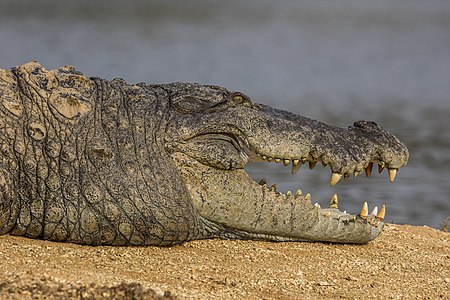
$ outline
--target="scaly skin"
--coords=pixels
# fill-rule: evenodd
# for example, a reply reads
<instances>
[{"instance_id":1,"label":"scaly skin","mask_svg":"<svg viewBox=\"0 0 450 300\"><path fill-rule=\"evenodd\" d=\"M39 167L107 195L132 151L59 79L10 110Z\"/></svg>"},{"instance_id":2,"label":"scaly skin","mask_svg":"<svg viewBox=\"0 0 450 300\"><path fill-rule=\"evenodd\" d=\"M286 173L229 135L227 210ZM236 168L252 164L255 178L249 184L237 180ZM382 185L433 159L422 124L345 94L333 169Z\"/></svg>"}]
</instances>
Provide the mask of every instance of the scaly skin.
<instances>
[{"instance_id":1,"label":"scaly skin","mask_svg":"<svg viewBox=\"0 0 450 300\"><path fill-rule=\"evenodd\" d=\"M383 227L384 210L369 215L365 208L358 216L340 212L337 207L337 197L326 210L311 204L309 195L279 193L253 181L243 169L247 163L259 161L273 161L291 164L294 173L303 162L327 164L332 169L332 186L342 177L363 171L370 172L373 162L388 168L392 181L397 169L407 164L408 149L396 138L374 123L361 121L346 129L334 127L300 116L253 102L244 94L231 92L221 87L182 83L159 85L129 85L120 79L108 81L97 78L88 78L69 66L48 72L35 61L9 70L0 70L0 232L58 241L98 245L171 245L191 240L216 237L284 241L326 241L346 243L366 243L379 235Z\"/></svg>"}]
</instances>

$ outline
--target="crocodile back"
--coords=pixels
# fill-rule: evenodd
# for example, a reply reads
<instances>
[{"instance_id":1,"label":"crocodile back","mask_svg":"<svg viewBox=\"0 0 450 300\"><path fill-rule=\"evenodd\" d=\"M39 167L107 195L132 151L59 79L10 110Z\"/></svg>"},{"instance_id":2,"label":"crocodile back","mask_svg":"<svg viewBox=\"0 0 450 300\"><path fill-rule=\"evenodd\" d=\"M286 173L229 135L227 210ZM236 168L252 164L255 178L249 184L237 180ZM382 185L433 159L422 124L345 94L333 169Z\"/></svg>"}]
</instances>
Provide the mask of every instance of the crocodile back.
<instances>
[{"instance_id":1,"label":"crocodile back","mask_svg":"<svg viewBox=\"0 0 450 300\"><path fill-rule=\"evenodd\" d=\"M34 61L8 71L2 70L0 74L0 142L2 146L0 156L0 232L52 240L89 244L132 245L170 245L198 237L200 225L184 186L177 170L164 149L164 131L168 106L167 96L162 89L141 84L129 85L119 78L110 82L97 78L88 78L71 67L63 67L57 70L48 71Z\"/></svg>"}]
</instances>

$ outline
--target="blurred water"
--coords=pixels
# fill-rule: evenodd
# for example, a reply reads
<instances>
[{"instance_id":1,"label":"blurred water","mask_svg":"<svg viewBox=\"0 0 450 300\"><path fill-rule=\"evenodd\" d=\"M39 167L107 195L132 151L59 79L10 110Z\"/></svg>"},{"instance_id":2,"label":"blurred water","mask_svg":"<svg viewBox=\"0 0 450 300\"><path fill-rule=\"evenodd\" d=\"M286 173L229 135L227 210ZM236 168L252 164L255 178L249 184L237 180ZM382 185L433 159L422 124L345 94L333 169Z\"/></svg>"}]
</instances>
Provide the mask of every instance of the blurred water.
<instances>
[{"instance_id":1,"label":"blurred water","mask_svg":"<svg viewBox=\"0 0 450 300\"><path fill-rule=\"evenodd\" d=\"M37 59L48 69L71 64L86 74L108 78L123 77L130 82L163 82L186 81L216 84L247 93L256 101L293 111L338 126L347 126L360 119L374 120L401 138L410 149L410 162L399 174L394 184L389 183L385 173L368 178L352 178L332 188L328 187L329 169L303 170L291 177L289 169L274 165L253 166L250 171L256 177L268 177L270 183L276 182L281 190L301 190L312 193L313 201L325 205L333 193L338 192L342 209L357 211L362 200L374 205L386 202L388 206L388 220L398 223L425 224L440 228L442 220L450 214L449 186L450 142L450 2L446 0L372 0L264 1L260 0L232 1L146 1L142 0L118 1L0 0L0 67L7 68Z\"/></svg>"}]
</instances>

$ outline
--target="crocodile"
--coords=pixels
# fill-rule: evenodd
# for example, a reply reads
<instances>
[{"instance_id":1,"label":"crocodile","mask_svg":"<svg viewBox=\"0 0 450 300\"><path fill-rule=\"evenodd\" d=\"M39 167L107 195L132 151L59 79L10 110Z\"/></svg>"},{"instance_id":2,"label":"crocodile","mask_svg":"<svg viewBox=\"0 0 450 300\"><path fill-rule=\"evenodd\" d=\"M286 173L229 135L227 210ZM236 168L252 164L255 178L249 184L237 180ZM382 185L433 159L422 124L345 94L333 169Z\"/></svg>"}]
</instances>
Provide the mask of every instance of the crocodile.
<instances>
[{"instance_id":1,"label":"crocodile","mask_svg":"<svg viewBox=\"0 0 450 300\"><path fill-rule=\"evenodd\" d=\"M278 241L302 241L362 244L373 240L382 232L386 210L384 205L370 213L366 202L359 213L352 214L339 210L337 194L332 197L329 207L312 204L310 194L277 191L276 187L255 181L246 173L245 166L253 162L271 162L291 166L293 174L306 162L312 168L319 162L331 169L331 186L341 179L362 173L370 174L374 165L387 170L392 182L398 170L406 164L409 156L406 145L372 121L358 121L347 128L336 127L299 115L253 102L247 95L217 86L192 83L147 84L127 84L124 79L105 80L97 77L87 77L73 67L65 66L50 71L34 61L9 69L0 69L0 233L55 241L94 245L147 245L168 246L198 239L215 238Z\"/></svg>"}]
</instances>

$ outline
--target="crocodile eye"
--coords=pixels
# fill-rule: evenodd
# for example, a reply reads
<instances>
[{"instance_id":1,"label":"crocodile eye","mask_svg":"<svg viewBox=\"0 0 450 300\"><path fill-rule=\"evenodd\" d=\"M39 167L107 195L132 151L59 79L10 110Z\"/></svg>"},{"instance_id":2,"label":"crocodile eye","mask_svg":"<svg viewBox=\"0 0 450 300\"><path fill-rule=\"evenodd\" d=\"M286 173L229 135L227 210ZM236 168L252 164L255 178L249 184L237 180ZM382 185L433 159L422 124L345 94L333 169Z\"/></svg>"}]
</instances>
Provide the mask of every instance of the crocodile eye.
<instances>
[{"instance_id":1,"label":"crocodile eye","mask_svg":"<svg viewBox=\"0 0 450 300\"><path fill-rule=\"evenodd\" d=\"M242 94L238 93L237 93L232 96L232 100L236 103L247 107L253 107L253 103L252 102L248 97Z\"/></svg>"},{"instance_id":2,"label":"crocodile eye","mask_svg":"<svg viewBox=\"0 0 450 300\"><path fill-rule=\"evenodd\" d=\"M235 101L237 103L242 103L244 101L244 97L241 95L236 95L233 97L233 101Z\"/></svg>"}]
</instances>

